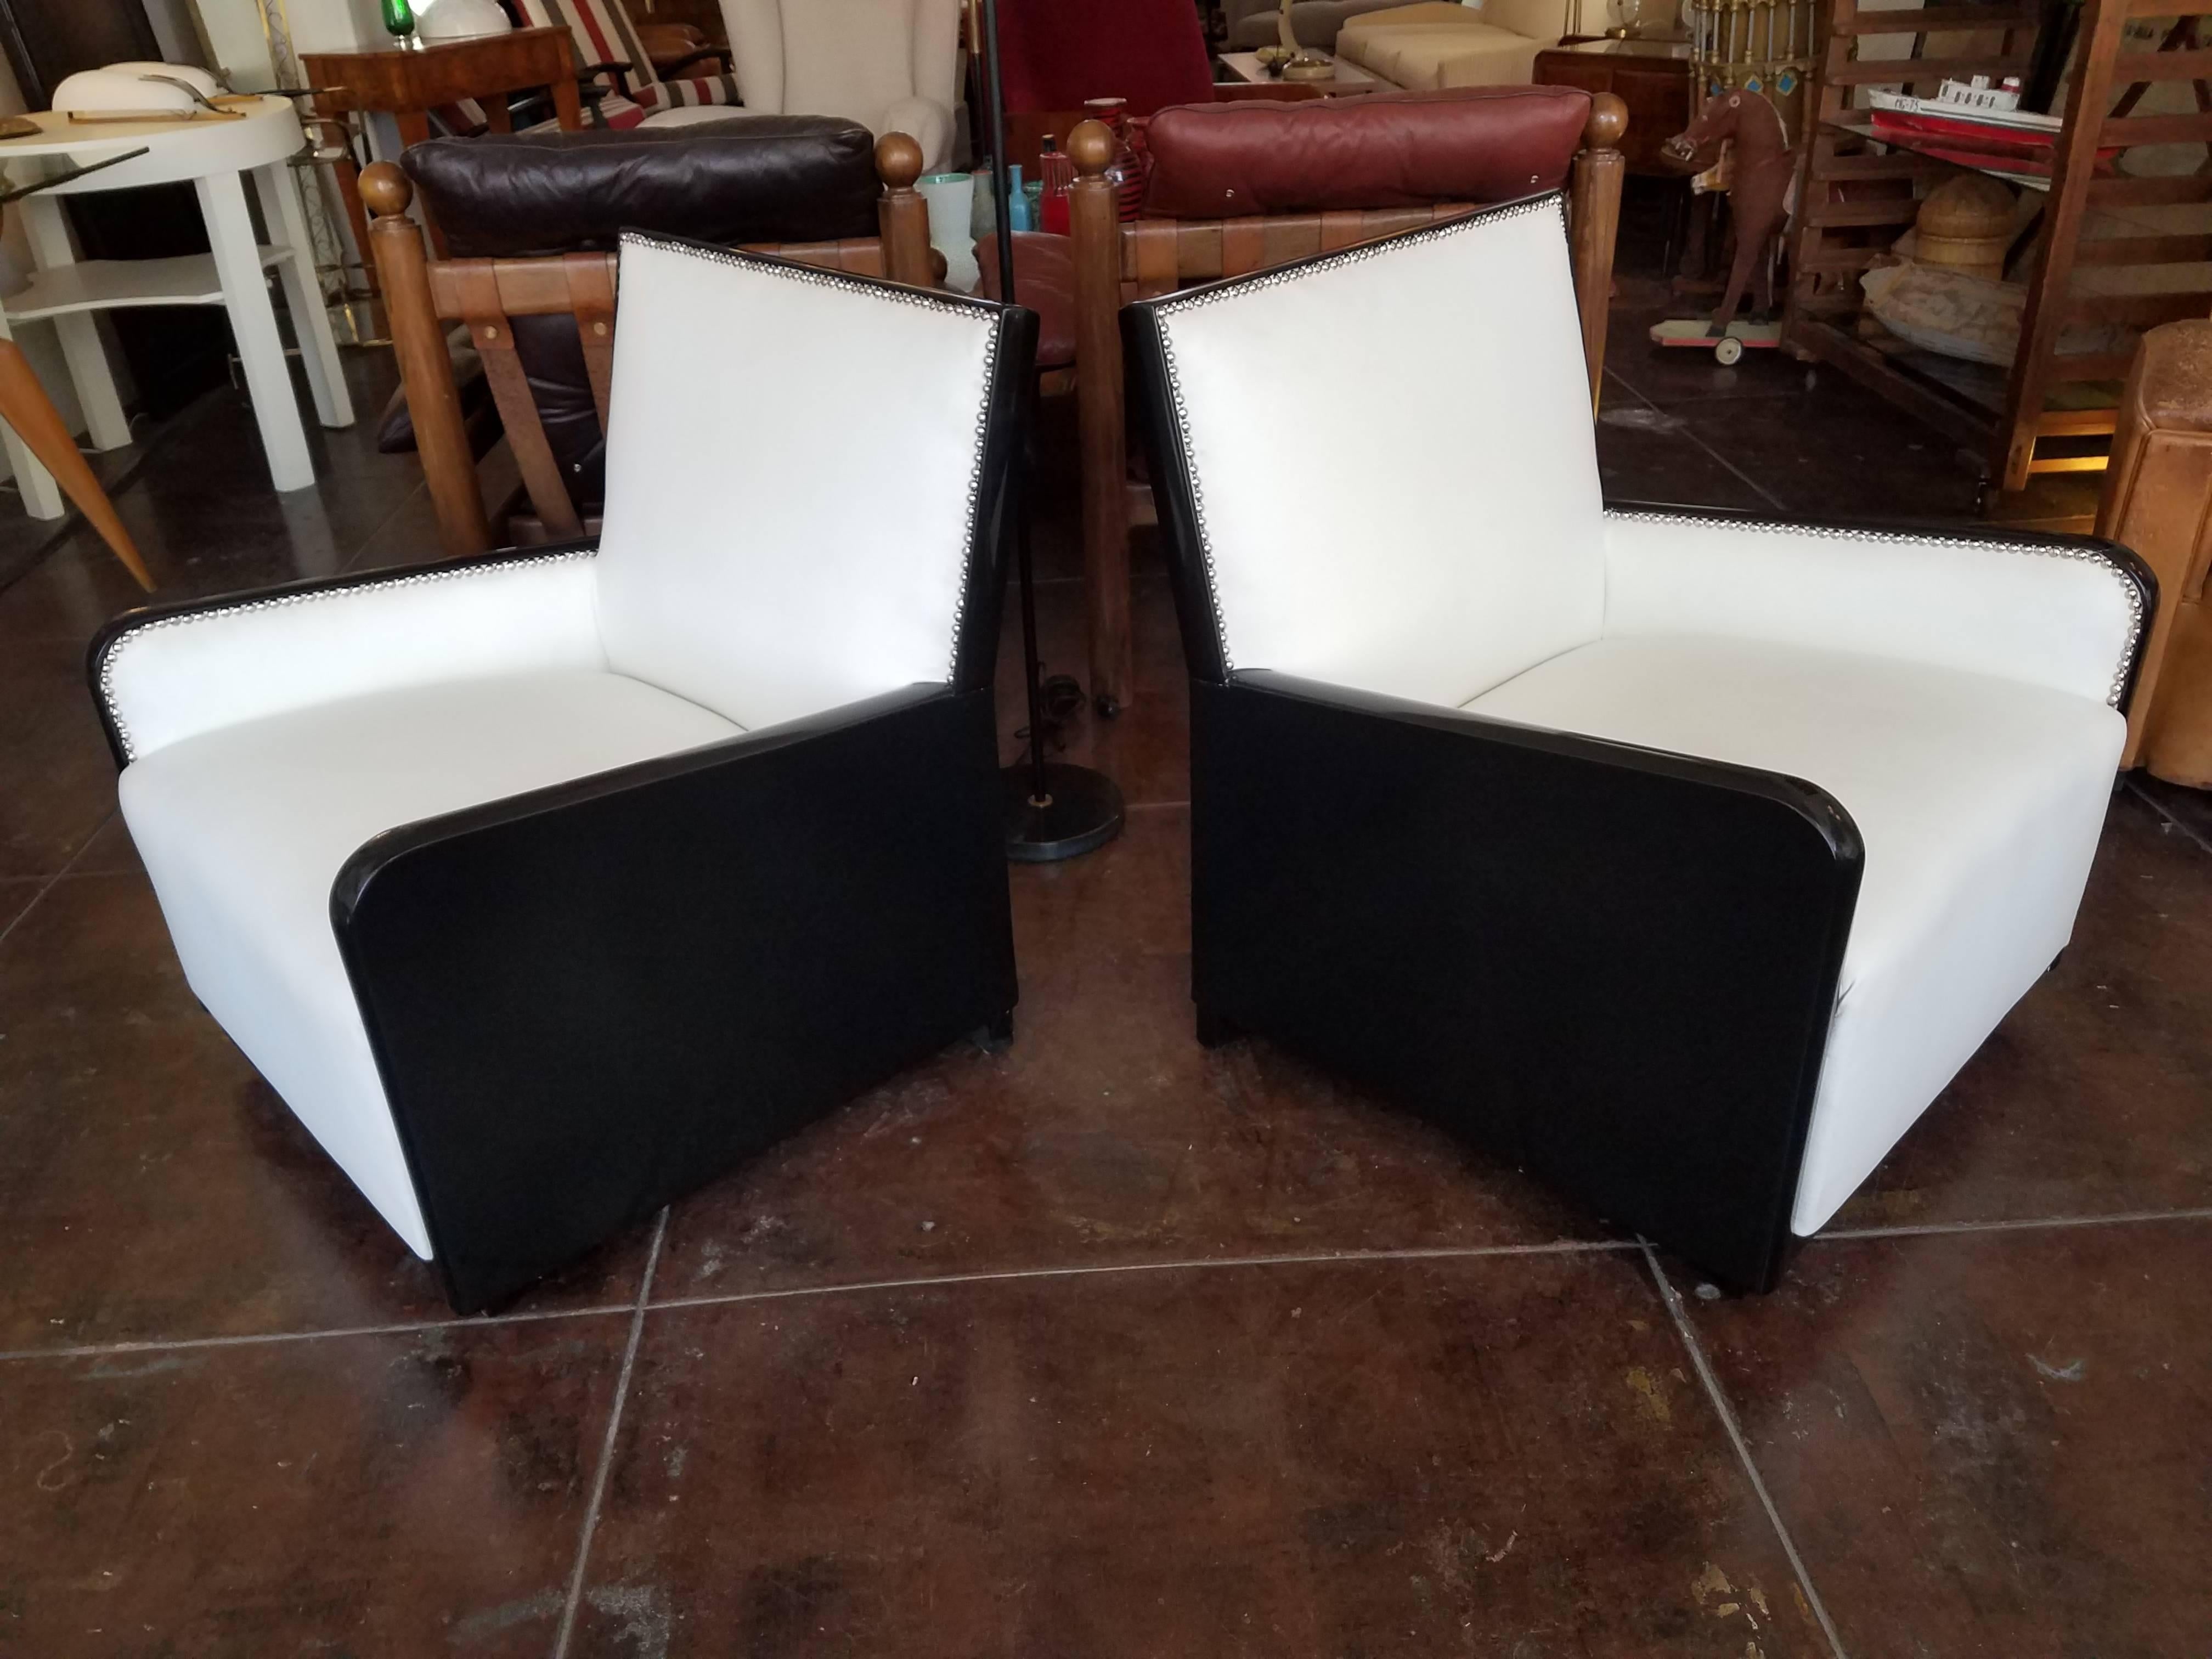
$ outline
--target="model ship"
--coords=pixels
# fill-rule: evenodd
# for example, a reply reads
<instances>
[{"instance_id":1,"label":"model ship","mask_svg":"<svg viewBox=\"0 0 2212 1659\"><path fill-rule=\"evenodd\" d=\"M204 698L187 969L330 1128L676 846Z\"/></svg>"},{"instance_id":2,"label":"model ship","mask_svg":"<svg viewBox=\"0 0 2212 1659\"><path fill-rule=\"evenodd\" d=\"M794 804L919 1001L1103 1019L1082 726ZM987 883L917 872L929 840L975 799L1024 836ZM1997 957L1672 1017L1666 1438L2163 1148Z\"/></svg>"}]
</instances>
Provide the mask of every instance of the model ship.
<instances>
[{"instance_id":1,"label":"model ship","mask_svg":"<svg viewBox=\"0 0 2212 1659\"><path fill-rule=\"evenodd\" d=\"M2021 109L2021 81L2009 76L1994 87L1986 75L1966 82L1943 80L1935 98L1923 98L1869 88L1867 95L1875 136L1901 143L1918 152L2040 187L2047 187L2063 118ZM2117 149L2100 149L2096 161L2100 171L2107 170Z\"/></svg>"}]
</instances>

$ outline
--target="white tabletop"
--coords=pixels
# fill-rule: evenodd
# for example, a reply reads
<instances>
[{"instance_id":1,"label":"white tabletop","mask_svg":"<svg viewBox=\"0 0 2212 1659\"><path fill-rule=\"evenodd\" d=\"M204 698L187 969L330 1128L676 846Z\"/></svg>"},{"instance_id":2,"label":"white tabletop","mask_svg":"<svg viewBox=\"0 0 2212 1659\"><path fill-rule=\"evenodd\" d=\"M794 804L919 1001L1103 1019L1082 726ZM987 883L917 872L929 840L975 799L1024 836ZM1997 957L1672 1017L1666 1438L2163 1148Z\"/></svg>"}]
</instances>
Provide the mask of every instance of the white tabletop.
<instances>
[{"instance_id":1,"label":"white tabletop","mask_svg":"<svg viewBox=\"0 0 2212 1659\"><path fill-rule=\"evenodd\" d=\"M47 111L27 117L42 129L38 137L0 140L0 167L9 167L19 182L32 182L33 169L14 170L13 164L58 157L75 166L92 163L134 149L145 148L151 153L54 188L53 195L90 193L238 172L280 161L303 147L304 136L290 100L264 95L242 106L239 118L209 116L175 121L82 122Z\"/></svg>"},{"instance_id":2,"label":"white tabletop","mask_svg":"<svg viewBox=\"0 0 2212 1659\"><path fill-rule=\"evenodd\" d=\"M1352 89L1384 90L1389 84L1370 72L1339 58L1332 59L1334 75L1330 80L1307 83L1339 92ZM1280 81L1280 77L1270 76L1255 52L1223 52L1218 60L1243 83L1260 84Z\"/></svg>"}]
</instances>

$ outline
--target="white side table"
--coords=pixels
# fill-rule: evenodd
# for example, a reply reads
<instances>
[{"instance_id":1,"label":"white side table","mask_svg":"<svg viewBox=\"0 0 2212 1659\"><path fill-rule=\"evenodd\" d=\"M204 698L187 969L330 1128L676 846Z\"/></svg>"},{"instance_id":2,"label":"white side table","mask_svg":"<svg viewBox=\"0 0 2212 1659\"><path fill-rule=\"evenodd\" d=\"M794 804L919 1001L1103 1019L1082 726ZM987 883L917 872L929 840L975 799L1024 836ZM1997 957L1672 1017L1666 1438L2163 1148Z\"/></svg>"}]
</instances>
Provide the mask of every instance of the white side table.
<instances>
[{"instance_id":1,"label":"white side table","mask_svg":"<svg viewBox=\"0 0 2212 1659\"><path fill-rule=\"evenodd\" d=\"M313 251L288 159L303 147L303 134L290 100L264 96L240 118L86 125L49 112L30 117L43 131L36 137L0 142L0 164L19 185L33 182L40 174L143 147L150 152L17 203L38 270L27 290L0 303L0 337L9 337L14 325L36 319L54 319L94 447L105 450L127 444L131 435L91 313L125 307L220 304L226 308L275 488L283 492L311 485L313 465L264 277L271 268L280 273L319 421L326 427L348 427L355 418L314 270ZM76 260L58 197L184 181L195 186L213 252L209 254L152 260ZM9 431L5 442L27 510L35 518L59 518L66 507L52 477ZM243 180L251 175L271 243L258 244L246 205Z\"/></svg>"}]
</instances>

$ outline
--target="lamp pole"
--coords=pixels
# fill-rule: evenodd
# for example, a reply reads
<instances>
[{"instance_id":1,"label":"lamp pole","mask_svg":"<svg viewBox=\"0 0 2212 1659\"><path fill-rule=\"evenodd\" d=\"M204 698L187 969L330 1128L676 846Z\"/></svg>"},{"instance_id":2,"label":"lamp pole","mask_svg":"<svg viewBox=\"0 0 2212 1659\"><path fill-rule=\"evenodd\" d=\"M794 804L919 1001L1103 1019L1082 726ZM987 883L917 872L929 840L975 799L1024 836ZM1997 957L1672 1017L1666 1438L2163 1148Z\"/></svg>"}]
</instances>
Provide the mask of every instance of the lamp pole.
<instances>
[{"instance_id":1,"label":"lamp pole","mask_svg":"<svg viewBox=\"0 0 2212 1659\"><path fill-rule=\"evenodd\" d=\"M1026 757L1001 772L1007 856L1015 862L1051 862L1081 855L1111 841L1122 826L1124 811L1121 793L1110 778L1092 769L1045 759L1043 716L1026 481L1027 440L1015 457L1006 498L1006 526L1014 535L1020 601L1029 739ZM996 0L980 0L988 121L991 141L1000 294L1006 303L1017 303L1010 168Z\"/></svg>"}]
</instances>

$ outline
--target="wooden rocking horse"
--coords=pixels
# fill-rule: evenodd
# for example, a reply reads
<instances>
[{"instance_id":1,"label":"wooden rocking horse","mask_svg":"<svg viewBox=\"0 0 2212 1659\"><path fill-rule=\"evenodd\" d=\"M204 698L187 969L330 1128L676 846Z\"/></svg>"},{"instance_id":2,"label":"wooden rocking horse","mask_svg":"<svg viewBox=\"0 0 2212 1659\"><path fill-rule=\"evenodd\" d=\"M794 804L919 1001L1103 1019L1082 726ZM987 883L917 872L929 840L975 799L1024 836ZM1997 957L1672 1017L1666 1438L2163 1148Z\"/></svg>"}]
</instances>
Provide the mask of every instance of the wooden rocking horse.
<instances>
[{"instance_id":1,"label":"wooden rocking horse","mask_svg":"<svg viewBox=\"0 0 2212 1659\"><path fill-rule=\"evenodd\" d=\"M1740 359L1745 344L1772 345L1775 340L1729 332L1754 271L1759 278L1760 311L1770 315L1774 308L1772 252L1785 223L1796 159L1782 115L1773 104L1754 92L1737 88L1713 94L1686 131L1665 141L1661 152L1669 165L1694 175L1725 165L1721 185L1729 198L1735 248L1721 304L1704 330L1687 325L1662 325L1653 336L1669 344L1712 344L1718 361L1726 365Z\"/></svg>"}]
</instances>

